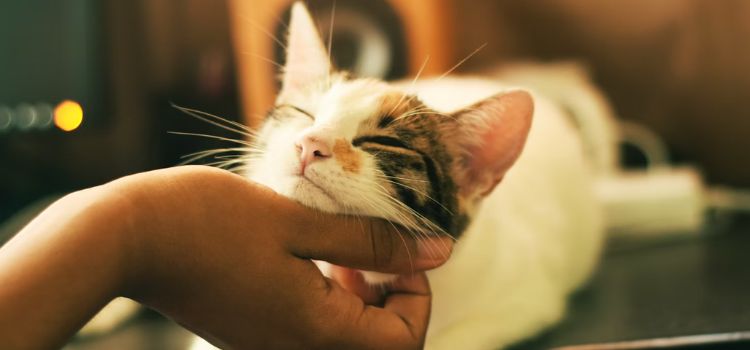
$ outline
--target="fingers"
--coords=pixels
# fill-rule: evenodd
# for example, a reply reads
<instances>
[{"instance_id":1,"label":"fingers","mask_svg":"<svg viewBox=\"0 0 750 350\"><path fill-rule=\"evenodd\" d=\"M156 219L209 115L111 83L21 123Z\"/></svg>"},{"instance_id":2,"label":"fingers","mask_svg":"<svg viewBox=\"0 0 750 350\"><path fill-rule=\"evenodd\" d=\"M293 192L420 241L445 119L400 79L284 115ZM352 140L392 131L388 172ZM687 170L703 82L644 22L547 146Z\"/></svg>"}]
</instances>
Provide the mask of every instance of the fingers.
<instances>
[{"instance_id":1,"label":"fingers","mask_svg":"<svg viewBox=\"0 0 750 350\"><path fill-rule=\"evenodd\" d=\"M340 267L335 265L331 265L330 272L330 277L341 285L346 290L360 297L365 304L370 305L375 305L380 304L385 289L380 286L374 286L370 285L365 281L363 276L359 271L347 268Z\"/></svg>"},{"instance_id":2,"label":"fingers","mask_svg":"<svg viewBox=\"0 0 750 350\"><path fill-rule=\"evenodd\" d=\"M453 239L449 237L414 237L415 234L406 229L383 220L322 214L316 212L317 216L298 217L290 223L296 226L295 235L289 242L292 252L301 257L326 261L334 264L363 270L402 274L434 268L443 264L448 258L452 250Z\"/></svg>"},{"instance_id":3,"label":"fingers","mask_svg":"<svg viewBox=\"0 0 750 350\"><path fill-rule=\"evenodd\" d=\"M398 315L406 325L412 335L412 339L420 341L420 349L423 345L431 312L431 292L427 278L424 273L416 273L418 274L403 275L399 277L391 288L388 296L386 300L384 309Z\"/></svg>"},{"instance_id":4,"label":"fingers","mask_svg":"<svg viewBox=\"0 0 750 350\"><path fill-rule=\"evenodd\" d=\"M329 327L321 332L328 338L324 343L342 348L360 348L419 349L423 348L430 315L431 295L428 282L424 272L401 276L390 289L383 308L372 306L366 306L327 325ZM329 294L330 302L344 304L348 302L346 298L336 292Z\"/></svg>"}]
</instances>

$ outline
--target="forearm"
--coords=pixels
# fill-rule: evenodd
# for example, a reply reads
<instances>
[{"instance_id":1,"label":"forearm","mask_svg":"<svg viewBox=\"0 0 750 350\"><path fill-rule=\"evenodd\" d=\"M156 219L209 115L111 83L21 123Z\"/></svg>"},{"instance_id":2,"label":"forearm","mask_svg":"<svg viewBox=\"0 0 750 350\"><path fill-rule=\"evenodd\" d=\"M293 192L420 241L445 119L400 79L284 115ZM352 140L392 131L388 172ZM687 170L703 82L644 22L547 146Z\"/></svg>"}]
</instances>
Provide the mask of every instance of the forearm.
<instances>
[{"instance_id":1,"label":"forearm","mask_svg":"<svg viewBox=\"0 0 750 350\"><path fill-rule=\"evenodd\" d=\"M55 203L34 220L0 250L0 326L0 349L32 349L59 348L81 326L120 291L124 280L123 267L127 252L123 231L127 228L128 220L123 214L124 201L97 187L68 196Z\"/></svg>"}]
</instances>

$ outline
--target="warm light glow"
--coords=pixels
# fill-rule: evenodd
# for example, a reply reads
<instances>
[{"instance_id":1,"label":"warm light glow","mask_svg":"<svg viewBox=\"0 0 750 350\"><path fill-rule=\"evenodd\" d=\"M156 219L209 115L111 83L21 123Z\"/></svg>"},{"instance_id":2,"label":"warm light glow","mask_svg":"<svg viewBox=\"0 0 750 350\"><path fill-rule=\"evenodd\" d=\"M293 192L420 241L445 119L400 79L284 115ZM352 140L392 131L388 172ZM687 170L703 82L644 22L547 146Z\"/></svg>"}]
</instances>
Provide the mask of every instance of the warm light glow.
<instances>
[{"instance_id":1,"label":"warm light glow","mask_svg":"<svg viewBox=\"0 0 750 350\"><path fill-rule=\"evenodd\" d=\"M69 132L78 128L81 124L83 120L83 111L81 105L75 101L66 100L57 105L57 106L54 110L54 122L57 127L64 131Z\"/></svg>"}]
</instances>

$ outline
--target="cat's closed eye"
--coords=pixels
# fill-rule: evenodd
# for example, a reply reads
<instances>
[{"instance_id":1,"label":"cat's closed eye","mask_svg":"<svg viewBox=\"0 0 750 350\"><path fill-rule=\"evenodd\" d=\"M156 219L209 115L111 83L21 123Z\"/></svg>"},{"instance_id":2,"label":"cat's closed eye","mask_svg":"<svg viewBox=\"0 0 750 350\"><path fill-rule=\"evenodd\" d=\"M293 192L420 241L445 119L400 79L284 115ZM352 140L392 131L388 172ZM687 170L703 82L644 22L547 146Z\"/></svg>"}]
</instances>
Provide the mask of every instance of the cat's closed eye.
<instances>
[{"instance_id":1,"label":"cat's closed eye","mask_svg":"<svg viewBox=\"0 0 750 350\"><path fill-rule=\"evenodd\" d=\"M291 109L309 118L314 121L315 117L310 113L300 108L293 105L287 104L284 104L276 106L276 109L286 108Z\"/></svg>"},{"instance_id":2,"label":"cat's closed eye","mask_svg":"<svg viewBox=\"0 0 750 350\"><path fill-rule=\"evenodd\" d=\"M388 136L364 136L356 138L352 141L352 146L358 147L365 143L372 143L387 146L405 149L408 150L412 150L412 148L408 145L399 139L394 137Z\"/></svg>"}]
</instances>

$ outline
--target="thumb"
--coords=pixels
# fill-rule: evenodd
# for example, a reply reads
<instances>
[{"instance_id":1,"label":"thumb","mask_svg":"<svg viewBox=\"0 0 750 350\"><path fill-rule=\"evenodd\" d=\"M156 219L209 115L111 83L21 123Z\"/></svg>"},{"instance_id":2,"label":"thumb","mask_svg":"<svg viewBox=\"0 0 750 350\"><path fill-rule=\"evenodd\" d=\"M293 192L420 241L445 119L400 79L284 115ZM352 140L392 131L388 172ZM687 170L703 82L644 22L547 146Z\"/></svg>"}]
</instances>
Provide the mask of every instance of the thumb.
<instances>
[{"instance_id":1,"label":"thumb","mask_svg":"<svg viewBox=\"0 0 750 350\"><path fill-rule=\"evenodd\" d=\"M290 249L295 255L306 258L326 261L333 264L363 270L400 274L431 269L442 265L450 257L454 239L450 237L427 236L422 233L413 232L405 228L380 219L364 218L336 215L323 214L316 212L306 218L297 216L296 222L297 228L292 230L297 234L290 240Z\"/></svg>"}]
</instances>

